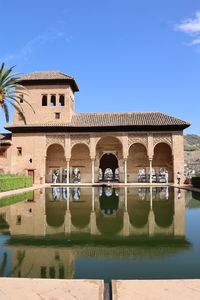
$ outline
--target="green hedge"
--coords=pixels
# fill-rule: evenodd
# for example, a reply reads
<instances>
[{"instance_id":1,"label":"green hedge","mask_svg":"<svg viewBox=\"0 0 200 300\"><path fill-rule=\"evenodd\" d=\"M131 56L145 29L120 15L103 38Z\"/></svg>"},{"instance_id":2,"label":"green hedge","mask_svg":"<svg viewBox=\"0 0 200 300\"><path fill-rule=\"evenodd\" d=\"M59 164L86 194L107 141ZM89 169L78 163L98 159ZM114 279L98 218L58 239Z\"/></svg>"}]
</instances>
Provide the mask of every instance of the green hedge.
<instances>
[{"instance_id":1,"label":"green hedge","mask_svg":"<svg viewBox=\"0 0 200 300\"><path fill-rule=\"evenodd\" d=\"M200 176L194 176L196 177L192 177L191 181L193 186L196 187L200 187Z\"/></svg>"},{"instance_id":2,"label":"green hedge","mask_svg":"<svg viewBox=\"0 0 200 300\"><path fill-rule=\"evenodd\" d=\"M9 197L1 198L0 201L0 207L2 207L17 203L18 202L28 200L33 200L33 193L32 191L30 192L25 193L21 194L15 195Z\"/></svg>"},{"instance_id":3,"label":"green hedge","mask_svg":"<svg viewBox=\"0 0 200 300\"><path fill-rule=\"evenodd\" d=\"M192 192L192 198L196 200L200 201L200 193L196 192Z\"/></svg>"},{"instance_id":4,"label":"green hedge","mask_svg":"<svg viewBox=\"0 0 200 300\"><path fill-rule=\"evenodd\" d=\"M0 177L0 192L5 191L13 190L26 187L30 187L34 184L33 183L32 177L28 176L11 176L13 177L7 176L9 177Z\"/></svg>"}]
</instances>

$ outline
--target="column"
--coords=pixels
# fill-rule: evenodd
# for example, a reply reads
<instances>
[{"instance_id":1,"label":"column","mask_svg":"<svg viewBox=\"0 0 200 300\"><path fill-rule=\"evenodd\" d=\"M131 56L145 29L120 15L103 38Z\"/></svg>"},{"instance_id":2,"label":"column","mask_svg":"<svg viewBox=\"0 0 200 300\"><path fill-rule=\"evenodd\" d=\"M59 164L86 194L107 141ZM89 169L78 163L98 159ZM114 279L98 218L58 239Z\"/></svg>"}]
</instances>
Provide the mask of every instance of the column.
<instances>
[{"instance_id":1,"label":"column","mask_svg":"<svg viewBox=\"0 0 200 300\"><path fill-rule=\"evenodd\" d=\"M152 158L150 158L149 161L149 167L150 173L149 171L150 175L149 173L150 177L150 183L152 183Z\"/></svg>"},{"instance_id":2,"label":"column","mask_svg":"<svg viewBox=\"0 0 200 300\"><path fill-rule=\"evenodd\" d=\"M124 172L125 180L124 181L126 185L127 183L127 158L125 158L124 161Z\"/></svg>"},{"instance_id":3,"label":"column","mask_svg":"<svg viewBox=\"0 0 200 300\"><path fill-rule=\"evenodd\" d=\"M67 160L67 184L69 184L69 174L70 176L69 172L70 174L69 169L69 160Z\"/></svg>"},{"instance_id":4,"label":"column","mask_svg":"<svg viewBox=\"0 0 200 300\"><path fill-rule=\"evenodd\" d=\"M95 159L92 159L92 184L94 184L95 180L95 173L94 175L95 171Z\"/></svg>"},{"instance_id":5,"label":"column","mask_svg":"<svg viewBox=\"0 0 200 300\"><path fill-rule=\"evenodd\" d=\"M150 209L148 218L149 230L149 236L153 236L154 235L155 223L155 219L153 209L153 202L152 187L150 187Z\"/></svg>"},{"instance_id":6,"label":"column","mask_svg":"<svg viewBox=\"0 0 200 300\"><path fill-rule=\"evenodd\" d=\"M123 236L129 236L130 232L128 231L130 231L129 224L130 224L128 211L128 206L127 191L127 187L125 187L124 205L124 209L123 222Z\"/></svg>"},{"instance_id":7,"label":"column","mask_svg":"<svg viewBox=\"0 0 200 300\"><path fill-rule=\"evenodd\" d=\"M125 192L124 205L124 209L126 213L127 211L127 206L128 202L127 195L127 187L125 187Z\"/></svg>"},{"instance_id":8,"label":"column","mask_svg":"<svg viewBox=\"0 0 200 300\"><path fill-rule=\"evenodd\" d=\"M94 186L92 189L92 212L96 211L95 210L95 195Z\"/></svg>"}]
</instances>

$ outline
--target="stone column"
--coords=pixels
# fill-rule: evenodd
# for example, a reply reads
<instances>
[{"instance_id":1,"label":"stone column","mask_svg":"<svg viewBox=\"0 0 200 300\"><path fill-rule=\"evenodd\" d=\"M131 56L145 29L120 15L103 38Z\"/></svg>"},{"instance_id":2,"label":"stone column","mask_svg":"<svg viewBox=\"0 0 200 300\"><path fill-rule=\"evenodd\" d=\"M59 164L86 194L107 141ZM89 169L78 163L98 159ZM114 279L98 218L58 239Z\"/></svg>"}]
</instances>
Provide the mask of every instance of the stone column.
<instances>
[{"instance_id":1,"label":"stone column","mask_svg":"<svg viewBox=\"0 0 200 300\"><path fill-rule=\"evenodd\" d=\"M127 193L127 187L125 187L125 192L124 205L124 209L126 213L128 208L128 206L127 208L128 204Z\"/></svg>"},{"instance_id":2,"label":"stone column","mask_svg":"<svg viewBox=\"0 0 200 300\"><path fill-rule=\"evenodd\" d=\"M94 186L92 189L92 212L96 211L95 210L95 195Z\"/></svg>"},{"instance_id":3,"label":"stone column","mask_svg":"<svg viewBox=\"0 0 200 300\"><path fill-rule=\"evenodd\" d=\"M149 172L150 178L149 182L152 183L152 160L154 159L150 158L149 159Z\"/></svg>"},{"instance_id":4,"label":"stone column","mask_svg":"<svg viewBox=\"0 0 200 300\"><path fill-rule=\"evenodd\" d=\"M92 159L92 184L94 184L95 180L95 159Z\"/></svg>"},{"instance_id":5,"label":"stone column","mask_svg":"<svg viewBox=\"0 0 200 300\"><path fill-rule=\"evenodd\" d=\"M125 158L124 161L124 174L125 178L124 183L127 184L127 158Z\"/></svg>"},{"instance_id":6,"label":"stone column","mask_svg":"<svg viewBox=\"0 0 200 300\"><path fill-rule=\"evenodd\" d=\"M69 168L69 160L67 160L67 184L69 184L69 177L70 173Z\"/></svg>"},{"instance_id":7,"label":"stone column","mask_svg":"<svg viewBox=\"0 0 200 300\"><path fill-rule=\"evenodd\" d=\"M153 204L152 191L152 187L150 187L150 209L148 218L149 230L149 236L153 236L154 235L155 223L155 218L153 210Z\"/></svg>"}]
</instances>

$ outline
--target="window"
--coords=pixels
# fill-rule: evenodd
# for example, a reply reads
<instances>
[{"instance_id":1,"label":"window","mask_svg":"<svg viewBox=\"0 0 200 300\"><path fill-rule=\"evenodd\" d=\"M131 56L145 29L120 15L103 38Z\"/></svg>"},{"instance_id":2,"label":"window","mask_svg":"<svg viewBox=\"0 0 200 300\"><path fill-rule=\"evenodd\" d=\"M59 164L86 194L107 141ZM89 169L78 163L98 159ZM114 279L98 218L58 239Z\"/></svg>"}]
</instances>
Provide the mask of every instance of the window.
<instances>
[{"instance_id":1,"label":"window","mask_svg":"<svg viewBox=\"0 0 200 300\"><path fill-rule=\"evenodd\" d=\"M17 154L18 156L22 156L22 147L17 147Z\"/></svg>"},{"instance_id":2,"label":"window","mask_svg":"<svg viewBox=\"0 0 200 300\"><path fill-rule=\"evenodd\" d=\"M8 148L0 146L0 157L6 157L6 153L7 149Z\"/></svg>"},{"instance_id":3,"label":"window","mask_svg":"<svg viewBox=\"0 0 200 300\"><path fill-rule=\"evenodd\" d=\"M21 121L23 120L22 113L21 115L18 111L18 120Z\"/></svg>"},{"instance_id":4,"label":"window","mask_svg":"<svg viewBox=\"0 0 200 300\"><path fill-rule=\"evenodd\" d=\"M55 119L60 119L60 113L56 112L58 113L55 113Z\"/></svg>"},{"instance_id":5,"label":"window","mask_svg":"<svg viewBox=\"0 0 200 300\"><path fill-rule=\"evenodd\" d=\"M56 106L56 95L51 95L51 99L50 104L52 106Z\"/></svg>"},{"instance_id":6,"label":"window","mask_svg":"<svg viewBox=\"0 0 200 300\"><path fill-rule=\"evenodd\" d=\"M59 106L64 106L64 95L63 94L59 96Z\"/></svg>"},{"instance_id":7,"label":"window","mask_svg":"<svg viewBox=\"0 0 200 300\"><path fill-rule=\"evenodd\" d=\"M43 95L42 98L42 106L47 106L47 95Z\"/></svg>"},{"instance_id":8,"label":"window","mask_svg":"<svg viewBox=\"0 0 200 300\"><path fill-rule=\"evenodd\" d=\"M17 216L16 225L21 225L21 215L19 215Z\"/></svg>"},{"instance_id":9,"label":"window","mask_svg":"<svg viewBox=\"0 0 200 300\"><path fill-rule=\"evenodd\" d=\"M23 94L21 94L19 95L20 99L20 103L23 103Z\"/></svg>"}]
</instances>

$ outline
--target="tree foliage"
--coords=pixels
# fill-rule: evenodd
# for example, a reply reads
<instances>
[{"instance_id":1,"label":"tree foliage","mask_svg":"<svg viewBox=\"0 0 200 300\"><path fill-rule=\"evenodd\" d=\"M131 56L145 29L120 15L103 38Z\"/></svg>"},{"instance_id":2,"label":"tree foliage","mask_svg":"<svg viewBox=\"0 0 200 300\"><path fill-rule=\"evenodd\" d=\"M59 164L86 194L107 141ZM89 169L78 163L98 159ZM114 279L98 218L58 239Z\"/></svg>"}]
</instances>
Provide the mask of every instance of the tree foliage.
<instances>
[{"instance_id":1,"label":"tree foliage","mask_svg":"<svg viewBox=\"0 0 200 300\"><path fill-rule=\"evenodd\" d=\"M21 74L19 73L12 73L15 66L14 66L10 68L6 68L4 63L3 62L0 68L0 108L2 108L4 112L5 116L6 122L9 122L9 114L8 105L10 105L14 107L17 111L24 122L26 125L26 119L25 117L23 108L20 102L20 101L24 102L30 106L33 111L34 111L31 105L22 94L22 90L24 96L28 97L28 94L26 88L20 84L19 83L19 78Z\"/></svg>"}]
</instances>

